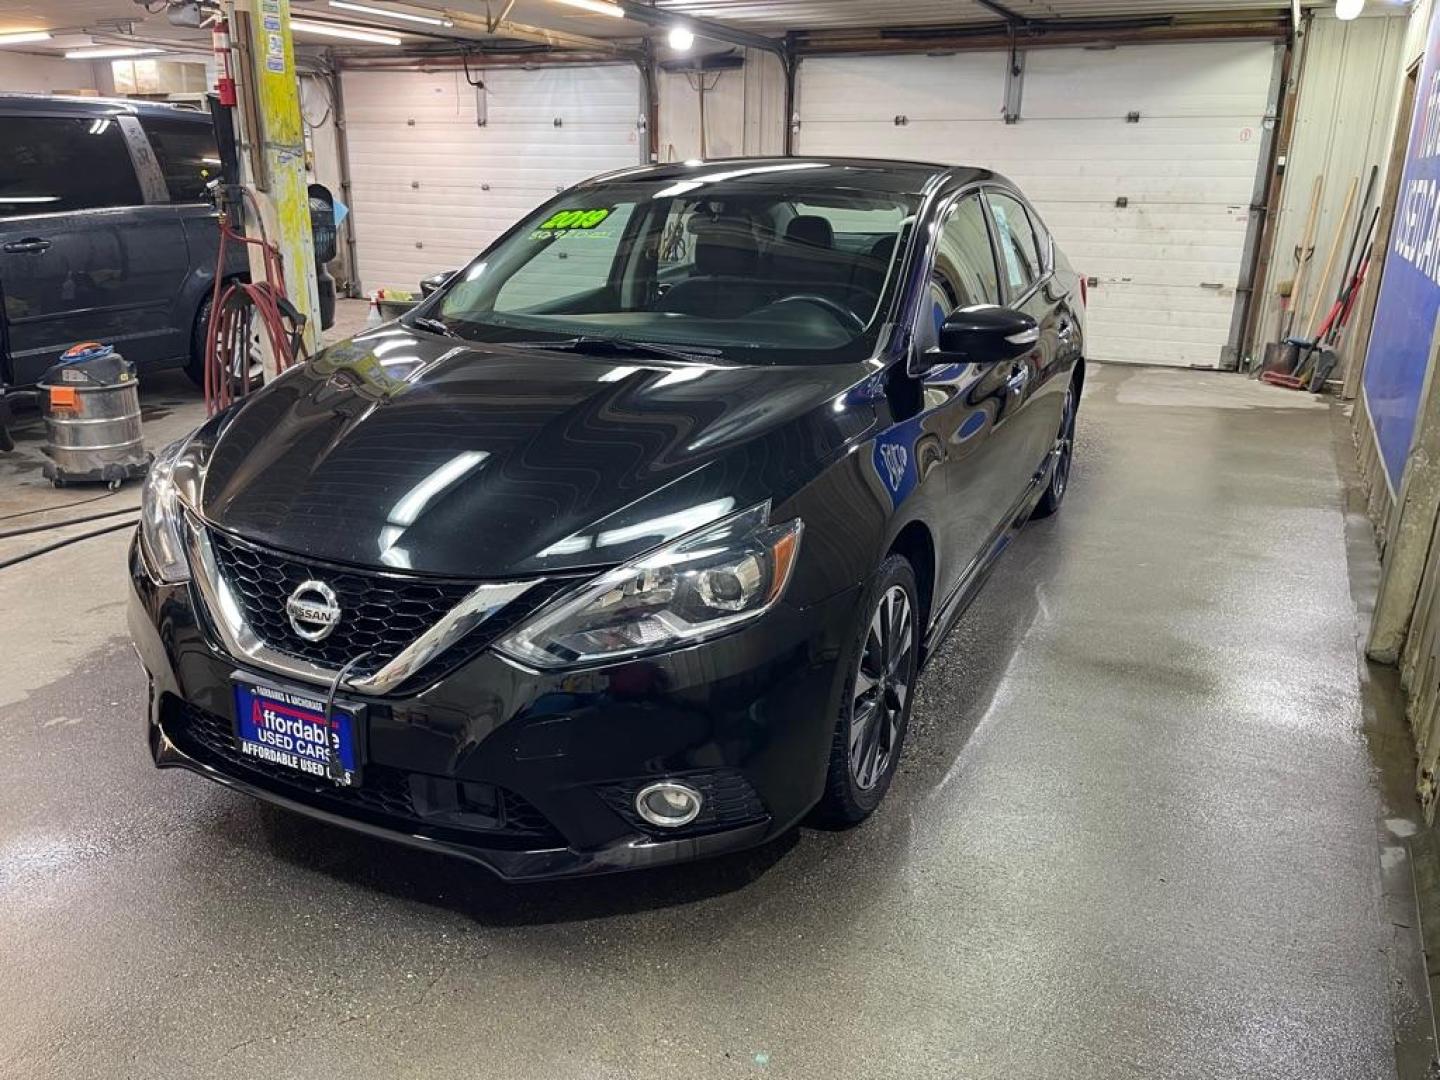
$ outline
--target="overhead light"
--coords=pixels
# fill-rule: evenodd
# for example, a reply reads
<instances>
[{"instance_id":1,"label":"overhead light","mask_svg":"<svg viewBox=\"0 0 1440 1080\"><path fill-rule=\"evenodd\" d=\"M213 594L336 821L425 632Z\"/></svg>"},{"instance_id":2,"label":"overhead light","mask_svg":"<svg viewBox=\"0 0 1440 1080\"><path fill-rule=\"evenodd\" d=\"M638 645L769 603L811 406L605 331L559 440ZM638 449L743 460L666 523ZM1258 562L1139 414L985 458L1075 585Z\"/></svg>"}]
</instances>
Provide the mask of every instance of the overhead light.
<instances>
[{"instance_id":1,"label":"overhead light","mask_svg":"<svg viewBox=\"0 0 1440 1080\"><path fill-rule=\"evenodd\" d=\"M51 34L47 31L30 31L0 34L0 46L13 45L51 40Z\"/></svg>"},{"instance_id":2,"label":"overhead light","mask_svg":"<svg viewBox=\"0 0 1440 1080\"><path fill-rule=\"evenodd\" d=\"M1338 20L1349 21L1358 17L1363 11L1365 0L1336 0L1336 6L1335 13Z\"/></svg>"},{"instance_id":3,"label":"overhead light","mask_svg":"<svg viewBox=\"0 0 1440 1080\"><path fill-rule=\"evenodd\" d=\"M59 196L51 195L43 196L0 196L0 203L11 204L39 204L59 201Z\"/></svg>"},{"instance_id":4,"label":"overhead light","mask_svg":"<svg viewBox=\"0 0 1440 1080\"><path fill-rule=\"evenodd\" d=\"M416 23L448 28L454 25L450 19L416 14L409 12L383 9L343 0L329 0L330 7L359 13L404 20Z\"/></svg>"},{"instance_id":5,"label":"overhead light","mask_svg":"<svg viewBox=\"0 0 1440 1080\"><path fill-rule=\"evenodd\" d=\"M678 25L670 29L667 40L671 49L680 52L688 52L694 42L694 35L686 26Z\"/></svg>"},{"instance_id":6,"label":"overhead light","mask_svg":"<svg viewBox=\"0 0 1440 1080\"><path fill-rule=\"evenodd\" d=\"M347 39L377 44L396 46L402 43L400 37L393 33L324 22L316 22L303 19L291 18L291 27L294 32Z\"/></svg>"},{"instance_id":7,"label":"overhead light","mask_svg":"<svg viewBox=\"0 0 1440 1080\"><path fill-rule=\"evenodd\" d=\"M557 0L562 4L599 14L620 18L626 16L623 8L618 5L607 0Z\"/></svg>"},{"instance_id":8,"label":"overhead light","mask_svg":"<svg viewBox=\"0 0 1440 1080\"><path fill-rule=\"evenodd\" d=\"M68 51L63 54L66 59L77 60L115 59L154 54L162 51L157 48L111 46L102 46Z\"/></svg>"}]
</instances>

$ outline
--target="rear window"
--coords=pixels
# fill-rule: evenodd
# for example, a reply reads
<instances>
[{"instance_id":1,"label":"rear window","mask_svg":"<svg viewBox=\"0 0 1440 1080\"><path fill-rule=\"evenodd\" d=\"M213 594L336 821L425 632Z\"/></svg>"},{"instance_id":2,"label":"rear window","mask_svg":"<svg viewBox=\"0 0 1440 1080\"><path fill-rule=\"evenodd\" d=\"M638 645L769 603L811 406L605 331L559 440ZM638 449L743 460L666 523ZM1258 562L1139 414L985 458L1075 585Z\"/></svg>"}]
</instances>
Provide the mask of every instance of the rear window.
<instances>
[{"instance_id":1,"label":"rear window","mask_svg":"<svg viewBox=\"0 0 1440 1080\"><path fill-rule=\"evenodd\" d=\"M116 121L112 118L0 116L0 218L97 208L140 205L144 201L123 136Z\"/></svg>"},{"instance_id":2,"label":"rear window","mask_svg":"<svg viewBox=\"0 0 1440 1080\"><path fill-rule=\"evenodd\" d=\"M219 174L220 162L212 125L206 122L142 116L141 124L146 133L167 185L171 202L196 202L206 200L208 182Z\"/></svg>"},{"instance_id":3,"label":"rear window","mask_svg":"<svg viewBox=\"0 0 1440 1080\"><path fill-rule=\"evenodd\" d=\"M1002 264L1012 295L1020 295L1042 276L1039 241L1022 203L1001 191L991 190L987 195L993 218L997 227L997 238Z\"/></svg>"}]
</instances>

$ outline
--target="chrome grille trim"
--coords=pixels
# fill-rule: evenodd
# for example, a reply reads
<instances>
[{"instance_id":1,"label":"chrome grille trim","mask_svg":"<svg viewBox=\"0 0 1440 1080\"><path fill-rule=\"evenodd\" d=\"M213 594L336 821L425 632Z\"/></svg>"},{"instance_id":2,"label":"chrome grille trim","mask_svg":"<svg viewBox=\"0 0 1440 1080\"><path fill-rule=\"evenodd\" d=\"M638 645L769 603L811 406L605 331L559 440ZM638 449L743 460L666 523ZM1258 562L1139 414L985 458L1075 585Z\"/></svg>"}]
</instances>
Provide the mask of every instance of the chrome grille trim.
<instances>
[{"instance_id":1,"label":"chrome grille trim","mask_svg":"<svg viewBox=\"0 0 1440 1080\"><path fill-rule=\"evenodd\" d=\"M248 663L286 677L324 687L334 684L339 672L271 648L250 628L218 565L206 526L192 513L185 514L185 539L194 583L227 652L237 661ZM376 672L342 680L339 688L362 695L383 695L395 689L501 609L539 583L538 578L515 582L483 583Z\"/></svg>"}]
</instances>

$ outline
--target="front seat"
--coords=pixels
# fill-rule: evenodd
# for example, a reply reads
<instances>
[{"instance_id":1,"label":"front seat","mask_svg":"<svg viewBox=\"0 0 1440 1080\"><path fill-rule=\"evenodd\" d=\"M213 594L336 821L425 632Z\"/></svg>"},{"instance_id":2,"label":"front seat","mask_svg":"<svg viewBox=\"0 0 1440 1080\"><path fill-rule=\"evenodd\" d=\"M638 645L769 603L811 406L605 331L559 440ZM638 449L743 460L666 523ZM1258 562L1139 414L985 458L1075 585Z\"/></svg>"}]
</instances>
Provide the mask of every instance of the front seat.
<instances>
[{"instance_id":1,"label":"front seat","mask_svg":"<svg viewBox=\"0 0 1440 1080\"><path fill-rule=\"evenodd\" d=\"M828 219L817 215L796 215L787 225L784 238L772 251L770 259L771 272L780 297L810 294L826 297L854 311L863 318L873 311L875 298L862 287L852 284L851 278L856 268L857 256L835 249L833 229Z\"/></svg>"},{"instance_id":2,"label":"front seat","mask_svg":"<svg viewBox=\"0 0 1440 1080\"><path fill-rule=\"evenodd\" d=\"M710 318L735 318L764 306L771 298L771 289L758 279L759 243L752 224L748 219L737 217L711 219L698 215L689 222L689 231L695 236L694 265L690 276L676 283L659 298L656 310Z\"/></svg>"}]
</instances>

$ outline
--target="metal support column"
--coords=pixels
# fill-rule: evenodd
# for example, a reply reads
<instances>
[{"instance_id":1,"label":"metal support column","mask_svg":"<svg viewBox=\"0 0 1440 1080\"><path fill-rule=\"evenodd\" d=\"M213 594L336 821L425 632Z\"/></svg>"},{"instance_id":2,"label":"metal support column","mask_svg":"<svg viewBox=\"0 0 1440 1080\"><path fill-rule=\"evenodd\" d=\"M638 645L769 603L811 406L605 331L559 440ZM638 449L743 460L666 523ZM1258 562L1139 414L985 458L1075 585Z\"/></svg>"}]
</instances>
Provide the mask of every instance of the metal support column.
<instances>
[{"instance_id":1,"label":"metal support column","mask_svg":"<svg viewBox=\"0 0 1440 1080\"><path fill-rule=\"evenodd\" d=\"M1003 116L1005 124L1014 124L1020 121L1023 95L1025 54L1020 48L1012 27L1011 47L1006 75L1005 94L1003 109Z\"/></svg>"},{"instance_id":2,"label":"metal support column","mask_svg":"<svg viewBox=\"0 0 1440 1080\"><path fill-rule=\"evenodd\" d=\"M261 221L255 224L247 214L247 232L263 225L264 235L279 248L288 298L305 318L304 343L312 353L319 349L321 332L317 280L309 213L303 127L291 29L289 0L255 0L248 23L248 64L236 65L239 78L252 84L253 93L240 93L240 108L253 112L241 129L252 134L257 144L241 157L246 165L244 183L255 193ZM266 273L258 247L250 246L251 280L262 281ZM276 376L276 362L265 343L265 381Z\"/></svg>"},{"instance_id":3,"label":"metal support column","mask_svg":"<svg viewBox=\"0 0 1440 1080\"><path fill-rule=\"evenodd\" d=\"M799 123L796 84L800 59L792 37L787 35L780 57L784 79L784 108L782 144L782 152L784 156L793 156L795 152L795 139Z\"/></svg>"}]
</instances>

